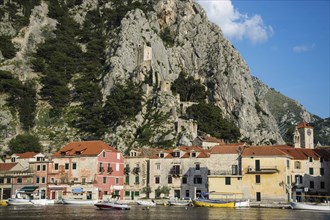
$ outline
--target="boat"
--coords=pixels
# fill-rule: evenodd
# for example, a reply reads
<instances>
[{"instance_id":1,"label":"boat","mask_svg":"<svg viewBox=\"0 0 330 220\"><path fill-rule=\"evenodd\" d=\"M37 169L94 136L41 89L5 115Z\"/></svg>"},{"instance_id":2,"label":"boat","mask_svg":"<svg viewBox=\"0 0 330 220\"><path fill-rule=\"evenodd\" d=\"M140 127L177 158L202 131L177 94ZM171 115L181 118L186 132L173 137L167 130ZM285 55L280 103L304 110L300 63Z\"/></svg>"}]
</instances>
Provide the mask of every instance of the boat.
<instances>
[{"instance_id":1,"label":"boat","mask_svg":"<svg viewBox=\"0 0 330 220\"><path fill-rule=\"evenodd\" d=\"M43 199L34 199L30 200L31 203L35 205L51 205L55 204L55 200Z\"/></svg>"},{"instance_id":2,"label":"boat","mask_svg":"<svg viewBox=\"0 0 330 220\"><path fill-rule=\"evenodd\" d=\"M62 198L62 203L64 204L79 205L92 205L98 202L98 200L91 200L75 199L68 199Z\"/></svg>"},{"instance_id":3,"label":"boat","mask_svg":"<svg viewBox=\"0 0 330 220\"><path fill-rule=\"evenodd\" d=\"M172 199L174 200L169 200L168 203L168 205L173 206L192 206L192 201L190 199L188 200Z\"/></svg>"},{"instance_id":4,"label":"boat","mask_svg":"<svg viewBox=\"0 0 330 220\"><path fill-rule=\"evenodd\" d=\"M149 206L147 207L152 206L156 206L156 202L153 200L138 200L136 201L138 205L145 206Z\"/></svg>"},{"instance_id":5,"label":"boat","mask_svg":"<svg viewBox=\"0 0 330 220\"><path fill-rule=\"evenodd\" d=\"M235 207L239 208L244 207L250 207L250 200L249 199L247 200L239 201L235 201Z\"/></svg>"},{"instance_id":6,"label":"boat","mask_svg":"<svg viewBox=\"0 0 330 220\"><path fill-rule=\"evenodd\" d=\"M326 211L330 211L330 203L308 203L294 202L290 202L290 205L292 209L299 210L309 210Z\"/></svg>"},{"instance_id":7,"label":"boat","mask_svg":"<svg viewBox=\"0 0 330 220\"><path fill-rule=\"evenodd\" d=\"M18 205L33 205L33 204L30 199L20 198L10 198L7 200L7 204L12 206L15 205L15 206Z\"/></svg>"},{"instance_id":8,"label":"boat","mask_svg":"<svg viewBox=\"0 0 330 220\"><path fill-rule=\"evenodd\" d=\"M117 201L116 202L108 201L103 201L101 202L95 203L94 206L95 206L101 210L109 210L113 209L122 210L129 210L131 208L128 204L124 204Z\"/></svg>"},{"instance_id":9,"label":"boat","mask_svg":"<svg viewBox=\"0 0 330 220\"><path fill-rule=\"evenodd\" d=\"M200 198L192 200L194 206L199 207L206 207L229 208L234 208L235 206L235 202L233 201L225 201L219 200L207 199L203 199Z\"/></svg>"}]
</instances>

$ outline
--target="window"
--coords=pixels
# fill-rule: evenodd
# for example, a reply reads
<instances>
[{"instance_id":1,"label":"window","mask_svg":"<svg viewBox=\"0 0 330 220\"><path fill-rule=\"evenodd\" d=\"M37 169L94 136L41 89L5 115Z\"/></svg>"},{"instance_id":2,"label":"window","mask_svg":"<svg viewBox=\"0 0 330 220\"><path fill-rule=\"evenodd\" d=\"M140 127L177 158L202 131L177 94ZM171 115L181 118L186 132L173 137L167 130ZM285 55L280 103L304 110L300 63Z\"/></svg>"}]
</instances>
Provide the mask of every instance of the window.
<instances>
[{"instance_id":1,"label":"window","mask_svg":"<svg viewBox=\"0 0 330 220\"><path fill-rule=\"evenodd\" d=\"M0 178L0 184L3 184L4 182L4 178Z\"/></svg>"},{"instance_id":2,"label":"window","mask_svg":"<svg viewBox=\"0 0 330 220\"><path fill-rule=\"evenodd\" d=\"M46 165L42 165L42 170L45 171L46 171Z\"/></svg>"},{"instance_id":3,"label":"window","mask_svg":"<svg viewBox=\"0 0 330 220\"><path fill-rule=\"evenodd\" d=\"M295 169L301 169L301 165L300 161L295 161Z\"/></svg>"},{"instance_id":4,"label":"window","mask_svg":"<svg viewBox=\"0 0 330 220\"><path fill-rule=\"evenodd\" d=\"M313 168L309 168L309 174L312 175L314 174L314 169Z\"/></svg>"},{"instance_id":5,"label":"window","mask_svg":"<svg viewBox=\"0 0 330 220\"><path fill-rule=\"evenodd\" d=\"M159 184L160 182L160 178L161 177L157 176L155 178L155 184Z\"/></svg>"},{"instance_id":6,"label":"window","mask_svg":"<svg viewBox=\"0 0 330 220\"><path fill-rule=\"evenodd\" d=\"M46 178L44 177L42 177L42 183L45 183L46 182Z\"/></svg>"},{"instance_id":7,"label":"window","mask_svg":"<svg viewBox=\"0 0 330 220\"><path fill-rule=\"evenodd\" d=\"M190 195L189 190L186 190L185 194L185 198L186 196L187 198L191 196Z\"/></svg>"},{"instance_id":8,"label":"window","mask_svg":"<svg viewBox=\"0 0 330 220\"><path fill-rule=\"evenodd\" d=\"M325 182L321 181L320 183L320 187L321 189L325 189Z\"/></svg>"},{"instance_id":9,"label":"window","mask_svg":"<svg viewBox=\"0 0 330 220\"><path fill-rule=\"evenodd\" d=\"M103 177L103 184L106 184L106 177Z\"/></svg>"},{"instance_id":10,"label":"window","mask_svg":"<svg viewBox=\"0 0 330 220\"><path fill-rule=\"evenodd\" d=\"M139 191L135 191L134 194L135 196L139 196L139 194L140 196Z\"/></svg>"},{"instance_id":11,"label":"window","mask_svg":"<svg viewBox=\"0 0 330 220\"><path fill-rule=\"evenodd\" d=\"M160 170L160 163L157 163L156 166L156 170Z\"/></svg>"},{"instance_id":12,"label":"window","mask_svg":"<svg viewBox=\"0 0 330 220\"><path fill-rule=\"evenodd\" d=\"M116 171L119 171L119 163L116 163Z\"/></svg>"},{"instance_id":13,"label":"window","mask_svg":"<svg viewBox=\"0 0 330 220\"><path fill-rule=\"evenodd\" d=\"M174 152L173 153L173 157L180 157L180 151L176 151Z\"/></svg>"},{"instance_id":14,"label":"window","mask_svg":"<svg viewBox=\"0 0 330 220\"><path fill-rule=\"evenodd\" d=\"M119 178L117 176L115 179L115 184L118 185L119 183Z\"/></svg>"},{"instance_id":15,"label":"window","mask_svg":"<svg viewBox=\"0 0 330 220\"><path fill-rule=\"evenodd\" d=\"M200 170L200 164L198 162L195 166L196 171L197 170Z\"/></svg>"},{"instance_id":16,"label":"window","mask_svg":"<svg viewBox=\"0 0 330 220\"><path fill-rule=\"evenodd\" d=\"M129 185L129 176L127 174L125 177L125 184Z\"/></svg>"},{"instance_id":17,"label":"window","mask_svg":"<svg viewBox=\"0 0 330 220\"><path fill-rule=\"evenodd\" d=\"M290 167L290 161L288 160L286 162L288 170Z\"/></svg>"},{"instance_id":18,"label":"window","mask_svg":"<svg viewBox=\"0 0 330 220\"><path fill-rule=\"evenodd\" d=\"M196 152L192 152L191 155L191 157L196 157Z\"/></svg>"},{"instance_id":19,"label":"window","mask_svg":"<svg viewBox=\"0 0 330 220\"><path fill-rule=\"evenodd\" d=\"M174 165L171 170L171 174L174 175L179 175L180 173L180 165Z\"/></svg>"},{"instance_id":20,"label":"window","mask_svg":"<svg viewBox=\"0 0 330 220\"><path fill-rule=\"evenodd\" d=\"M40 169L40 165L37 165L37 171L38 171L42 170Z\"/></svg>"},{"instance_id":21,"label":"window","mask_svg":"<svg viewBox=\"0 0 330 220\"><path fill-rule=\"evenodd\" d=\"M107 152L103 151L102 156L104 159L106 157L106 153Z\"/></svg>"},{"instance_id":22,"label":"window","mask_svg":"<svg viewBox=\"0 0 330 220\"><path fill-rule=\"evenodd\" d=\"M320 157L320 162L323 163L324 161L323 157Z\"/></svg>"},{"instance_id":23,"label":"window","mask_svg":"<svg viewBox=\"0 0 330 220\"><path fill-rule=\"evenodd\" d=\"M290 184L291 182L291 180L290 176L287 176L287 184Z\"/></svg>"},{"instance_id":24,"label":"window","mask_svg":"<svg viewBox=\"0 0 330 220\"><path fill-rule=\"evenodd\" d=\"M256 171L260 171L260 160L256 160L255 163L255 169Z\"/></svg>"},{"instance_id":25,"label":"window","mask_svg":"<svg viewBox=\"0 0 330 220\"><path fill-rule=\"evenodd\" d=\"M76 170L77 166L77 163L75 162L73 162L72 167L73 170Z\"/></svg>"},{"instance_id":26,"label":"window","mask_svg":"<svg viewBox=\"0 0 330 220\"><path fill-rule=\"evenodd\" d=\"M20 177L17 178L17 183L22 183L22 178Z\"/></svg>"},{"instance_id":27,"label":"window","mask_svg":"<svg viewBox=\"0 0 330 220\"><path fill-rule=\"evenodd\" d=\"M139 176L137 174L135 177L135 184L139 184Z\"/></svg>"},{"instance_id":28,"label":"window","mask_svg":"<svg viewBox=\"0 0 330 220\"><path fill-rule=\"evenodd\" d=\"M130 191L125 191L125 195L126 197L130 196Z\"/></svg>"},{"instance_id":29,"label":"window","mask_svg":"<svg viewBox=\"0 0 330 220\"><path fill-rule=\"evenodd\" d=\"M11 178L7 178L7 182L6 180L7 183L11 183Z\"/></svg>"},{"instance_id":30,"label":"window","mask_svg":"<svg viewBox=\"0 0 330 220\"><path fill-rule=\"evenodd\" d=\"M255 178L256 183L259 183L257 184L261 183L261 179L260 175L256 175Z\"/></svg>"},{"instance_id":31,"label":"window","mask_svg":"<svg viewBox=\"0 0 330 220\"><path fill-rule=\"evenodd\" d=\"M313 162L313 157L309 157L309 162Z\"/></svg>"},{"instance_id":32,"label":"window","mask_svg":"<svg viewBox=\"0 0 330 220\"><path fill-rule=\"evenodd\" d=\"M102 163L99 163L99 171L101 174L104 170L102 166Z\"/></svg>"},{"instance_id":33,"label":"window","mask_svg":"<svg viewBox=\"0 0 330 220\"><path fill-rule=\"evenodd\" d=\"M37 157L37 159L36 157L37 161L43 161L43 157Z\"/></svg>"},{"instance_id":34,"label":"window","mask_svg":"<svg viewBox=\"0 0 330 220\"><path fill-rule=\"evenodd\" d=\"M121 159L120 158L120 153L117 153L117 160Z\"/></svg>"},{"instance_id":35,"label":"window","mask_svg":"<svg viewBox=\"0 0 330 220\"><path fill-rule=\"evenodd\" d=\"M159 156L160 158L164 158L164 153L160 153Z\"/></svg>"},{"instance_id":36,"label":"window","mask_svg":"<svg viewBox=\"0 0 330 220\"><path fill-rule=\"evenodd\" d=\"M69 168L69 163L65 163L65 169L68 170Z\"/></svg>"},{"instance_id":37,"label":"window","mask_svg":"<svg viewBox=\"0 0 330 220\"><path fill-rule=\"evenodd\" d=\"M320 175L323 176L324 176L324 168L320 168Z\"/></svg>"},{"instance_id":38,"label":"window","mask_svg":"<svg viewBox=\"0 0 330 220\"><path fill-rule=\"evenodd\" d=\"M112 168L110 163L108 163L107 167L107 171L108 173L112 173Z\"/></svg>"},{"instance_id":39,"label":"window","mask_svg":"<svg viewBox=\"0 0 330 220\"><path fill-rule=\"evenodd\" d=\"M261 201L261 192L256 192L256 199L257 201Z\"/></svg>"},{"instance_id":40,"label":"window","mask_svg":"<svg viewBox=\"0 0 330 220\"><path fill-rule=\"evenodd\" d=\"M82 177L82 185L86 184L86 177Z\"/></svg>"},{"instance_id":41,"label":"window","mask_svg":"<svg viewBox=\"0 0 330 220\"><path fill-rule=\"evenodd\" d=\"M53 177L49 180L51 180L51 183L55 183L55 178Z\"/></svg>"},{"instance_id":42,"label":"window","mask_svg":"<svg viewBox=\"0 0 330 220\"><path fill-rule=\"evenodd\" d=\"M16 158L14 156L12 159L11 157L11 162L16 162Z\"/></svg>"},{"instance_id":43,"label":"window","mask_svg":"<svg viewBox=\"0 0 330 220\"><path fill-rule=\"evenodd\" d=\"M36 183L39 183L40 181L39 177L36 177Z\"/></svg>"},{"instance_id":44,"label":"window","mask_svg":"<svg viewBox=\"0 0 330 220\"><path fill-rule=\"evenodd\" d=\"M298 185L303 183L303 180L301 175L296 175L295 178L297 186Z\"/></svg>"},{"instance_id":45,"label":"window","mask_svg":"<svg viewBox=\"0 0 330 220\"><path fill-rule=\"evenodd\" d=\"M54 170L58 170L59 166L58 162L57 164L56 162L54 165Z\"/></svg>"},{"instance_id":46,"label":"window","mask_svg":"<svg viewBox=\"0 0 330 220\"><path fill-rule=\"evenodd\" d=\"M231 178L229 177L225 177L225 185L231 185Z\"/></svg>"},{"instance_id":47,"label":"window","mask_svg":"<svg viewBox=\"0 0 330 220\"><path fill-rule=\"evenodd\" d=\"M168 184L172 184L172 176L170 174L168 177Z\"/></svg>"},{"instance_id":48,"label":"window","mask_svg":"<svg viewBox=\"0 0 330 220\"><path fill-rule=\"evenodd\" d=\"M310 188L313 189L314 187L314 181L310 181Z\"/></svg>"},{"instance_id":49,"label":"window","mask_svg":"<svg viewBox=\"0 0 330 220\"><path fill-rule=\"evenodd\" d=\"M108 195L108 191L104 191L104 195Z\"/></svg>"},{"instance_id":50,"label":"window","mask_svg":"<svg viewBox=\"0 0 330 220\"><path fill-rule=\"evenodd\" d=\"M232 165L232 175L238 175L238 165Z\"/></svg>"},{"instance_id":51,"label":"window","mask_svg":"<svg viewBox=\"0 0 330 220\"><path fill-rule=\"evenodd\" d=\"M187 176L183 176L182 179L182 184L187 184Z\"/></svg>"},{"instance_id":52,"label":"window","mask_svg":"<svg viewBox=\"0 0 330 220\"><path fill-rule=\"evenodd\" d=\"M194 184L202 184L202 177L199 175L195 175L194 178Z\"/></svg>"}]
</instances>

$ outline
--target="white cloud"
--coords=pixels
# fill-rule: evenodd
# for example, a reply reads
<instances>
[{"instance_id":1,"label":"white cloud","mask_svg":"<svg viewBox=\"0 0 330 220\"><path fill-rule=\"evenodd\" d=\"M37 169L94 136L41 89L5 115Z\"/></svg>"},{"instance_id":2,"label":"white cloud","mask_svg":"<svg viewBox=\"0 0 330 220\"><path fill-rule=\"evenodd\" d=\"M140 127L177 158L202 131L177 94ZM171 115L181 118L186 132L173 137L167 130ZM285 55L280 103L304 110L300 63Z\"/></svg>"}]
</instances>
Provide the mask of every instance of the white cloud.
<instances>
[{"instance_id":1,"label":"white cloud","mask_svg":"<svg viewBox=\"0 0 330 220\"><path fill-rule=\"evenodd\" d=\"M307 52L313 50L315 45L314 44L312 45L298 45L293 47L292 49L293 51L298 53Z\"/></svg>"},{"instance_id":2,"label":"white cloud","mask_svg":"<svg viewBox=\"0 0 330 220\"><path fill-rule=\"evenodd\" d=\"M269 37L273 35L273 27L265 25L261 16L257 15L248 16L247 14L243 14L233 7L231 0L218 0L220 1L212 0L195 0L205 9L208 16L209 20L215 23L220 26L225 36L231 39L235 39L242 40L247 39L253 43L259 43L267 41Z\"/></svg>"}]
</instances>

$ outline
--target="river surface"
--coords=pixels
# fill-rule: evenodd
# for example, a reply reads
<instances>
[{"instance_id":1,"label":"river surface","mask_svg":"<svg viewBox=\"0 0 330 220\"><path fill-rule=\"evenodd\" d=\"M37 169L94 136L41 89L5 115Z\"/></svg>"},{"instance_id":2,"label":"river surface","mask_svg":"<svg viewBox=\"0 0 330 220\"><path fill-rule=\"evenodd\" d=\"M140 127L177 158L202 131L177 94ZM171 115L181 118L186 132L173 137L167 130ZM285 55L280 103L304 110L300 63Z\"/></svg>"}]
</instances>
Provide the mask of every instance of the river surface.
<instances>
[{"instance_id":1,"label":"river surface","mask_svg":"<svg viewBox=\"0 0 330 220\"><path fill-rule=\"evenodd\" d=\"M39 206L14 206L0 207L0 220L15 219L20 219L24 220L28 219L39 220L37 219L50 220L54 219L65 220L77 219L81 220L85 219L94 220L104 219L125 220L153 220L164 219L177 220L186 219L190 220L215 219L249 219L253 220L274 219L278 220L297 219L295 220L306 219L330 220L330 212L310 211L305 211L286 209L258 208L245 208L240 209L222 208L187 207L174 207L162 206L152 207L132 206L131 210L99 210L93 206L60 205Z\"/></svg>"}]
</instances>

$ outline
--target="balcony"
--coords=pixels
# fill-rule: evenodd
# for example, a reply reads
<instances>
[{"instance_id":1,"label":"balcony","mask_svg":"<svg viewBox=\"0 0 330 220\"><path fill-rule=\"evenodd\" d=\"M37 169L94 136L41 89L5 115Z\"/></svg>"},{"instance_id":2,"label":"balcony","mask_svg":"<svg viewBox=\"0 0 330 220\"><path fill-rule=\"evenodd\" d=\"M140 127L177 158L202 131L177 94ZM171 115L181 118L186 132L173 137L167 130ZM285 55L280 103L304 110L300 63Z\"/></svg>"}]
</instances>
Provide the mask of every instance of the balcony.
<instances>
[{"instance_id":1,"label":"balcony","mask_svg":"<svg viewBox=\"0 0 330 220\"><path fill-rule=\"evenodd\" d=\"M278 171L277 166L271 166L273 167L268 166L264 166L259 168L259 169L254 168L256 167L249 166L246 171L246 174L271 174L279 172L279 169Z\"/></svg>"},{"instance_id":2,"label":"balcony","mask_svg":"<svg viewBox=\"0 0 330 220\"><path fill-rule=\"evenodd\" d=\"M169 173L170 175L177 176L181 176L182 174L182 169L171 169Z\"/></svg>"},{"instance_id":3,"label":"balcony","mask_svg":"<svg viewBox=\"0 0 330 220\"><path fill-rule=\"evenodd\" d=\"M240 176L237 172L235 173L234 174L232 170L209 170L208 175L221 176L231 176L229 175L236 176Z\"/></svg>"}]
</instances>

